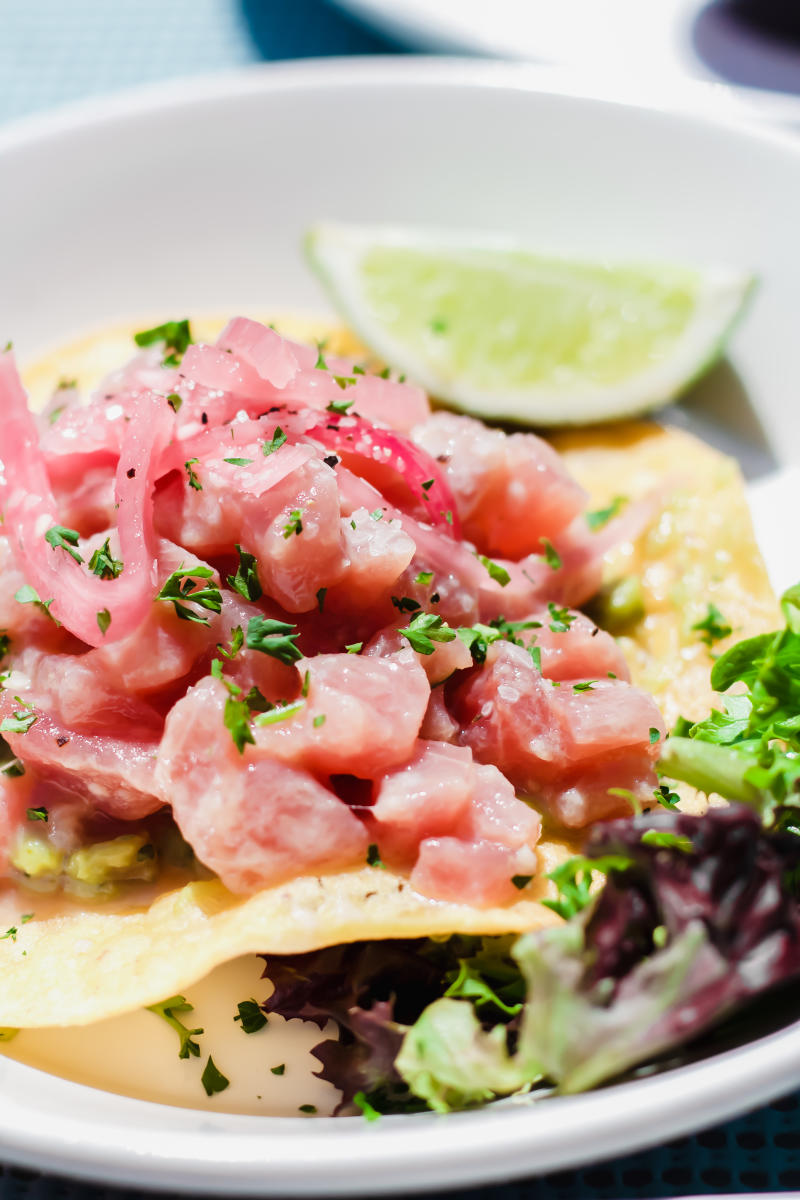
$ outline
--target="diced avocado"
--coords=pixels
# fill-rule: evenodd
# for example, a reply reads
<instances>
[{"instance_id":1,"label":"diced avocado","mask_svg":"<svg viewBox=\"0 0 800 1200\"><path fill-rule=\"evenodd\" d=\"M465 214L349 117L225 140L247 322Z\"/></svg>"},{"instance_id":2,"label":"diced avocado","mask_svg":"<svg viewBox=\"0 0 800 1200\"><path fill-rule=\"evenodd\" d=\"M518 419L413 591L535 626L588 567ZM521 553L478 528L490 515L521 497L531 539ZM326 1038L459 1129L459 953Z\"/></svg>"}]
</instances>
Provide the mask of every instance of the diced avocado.
<instances>
[{"instance_id":1,"label":"diced avocado","mask_svg":"<svg viewBox=\"0 0 800 1200\"><path fill-rule=\"evenodd\" d=\"M70 855L65 868L67 876L78 883L96 887L118 880L152 880L156 870L156 859L153 845L143 837L131 834L80 848Z\"/></svg>"},{"instance_id":2,"label":"diced avocado","mask_svg":"<svg viewBox=\"0 0 800 1200\"><path fill-rule=\"evenodd\" d=\"M628 575L605 585L593 600L590 607L591 614L599 625L613 634L622 633L645 616L645 608L640 579L635 575Z\"/></svg>"},{"instance_id":3,"label":"diced avocado","mask_svg":"<svg viewBox=\"0 0 800 1200\"><path fill-rule=\"evenodd\" d=\"M49 876L57 877L62 869L63 855L45 839L28 833L23 832L11 856L11 862L14 867L28 877L38 879Z\"/></svg>"}]
</instances>

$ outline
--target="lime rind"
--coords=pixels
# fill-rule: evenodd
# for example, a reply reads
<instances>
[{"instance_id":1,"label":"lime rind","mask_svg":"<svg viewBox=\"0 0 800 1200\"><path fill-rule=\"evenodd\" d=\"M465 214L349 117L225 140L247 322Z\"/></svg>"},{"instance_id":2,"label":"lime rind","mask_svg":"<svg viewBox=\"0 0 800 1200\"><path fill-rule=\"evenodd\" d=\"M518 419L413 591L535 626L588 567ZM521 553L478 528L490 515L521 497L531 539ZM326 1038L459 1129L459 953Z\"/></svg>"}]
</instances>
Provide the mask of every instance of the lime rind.
<instances>
[{"instance_id":1,"label":"lime rind","mask_svg":"<svg viewBox=\"0 0 800 1200\"><path fill-rule=\"evenodd\" d=\"M755 288L751 273L723 266L699 269L651 264L604 264L537 252L501 239L476 239L438 232L321 224L305 240L308 257L337 309L365 344L396 370L401 371L445 404L480 417L544 426L589 423L638 415L659 407L683 393L720 357ZM588 297L593 287L611 313L618 300L621 312L629 288L632 305L645 303L645 318L660 327L637 351L636 335L630 336L618 317L619 335L607 357L583 371L580 360L549 372L545 362L541 378L514 387L504 366L481 362L494 322L513 320L517 313L494 311L481 323L463 328L461 345L420 324L415 304L430 315L431 295L450 295L455 327L471 316L453 287L491 273L508 284L503 300L524 298L525 281L541 296L560 298L568 316L563 328L550 307L542 313L539 350L527 348L531 361L522 365L536 376L536 353L552 354L547 337L585 356L594 332L581 309L581 288ZM403 258L398 252L429 267L418 290L391 292L391 275ZM614 355L621 345L616 379Z\"/></svg>"}]
</instances>

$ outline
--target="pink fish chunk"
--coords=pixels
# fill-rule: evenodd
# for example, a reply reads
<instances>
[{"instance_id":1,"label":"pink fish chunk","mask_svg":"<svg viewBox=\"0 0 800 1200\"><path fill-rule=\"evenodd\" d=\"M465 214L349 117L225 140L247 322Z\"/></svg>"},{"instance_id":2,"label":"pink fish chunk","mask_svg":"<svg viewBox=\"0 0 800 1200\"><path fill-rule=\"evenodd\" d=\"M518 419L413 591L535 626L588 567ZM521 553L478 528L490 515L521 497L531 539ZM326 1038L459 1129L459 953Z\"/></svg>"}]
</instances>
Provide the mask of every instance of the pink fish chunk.
<instances>
[{"instance_id":1,"label":"pink fish chunk","mask_svg":"<svg viewBox=\"0 0 800 1200\"><path fill-rule=\"evenodd\" d=\"M338 798L306 771L246 746L244 757L238 754L223 723L227 693L222 682L208 678L195 685L171 711L158 755L157 779L163 796L169 799L179 828L200 859L234 892L248 893L318 869L332 870L364 861L368 837L362 824Z\"/></svg>"},{"instance_id":2,"label":"pink fish chunk","mask_svg":"<svg viewBox=\"0 0 800 1200\"><path fill-rule=\"evenodd\" d=\"M469 746L479 761L496 763L518 789L545 802L566 825L577 826L629 809L627 799L609 793L610 788L629 790L640 799L657 785L652 765L658 753L657 740L651 740L651 728L662 738L666 729L653 698L621 680L599 679L573 683L553 681L542 678L524 648L499 642L489 652L486 665L461 686L454 697L453 710L461 725L461 742Z\"/></svg>"}]
</instances>

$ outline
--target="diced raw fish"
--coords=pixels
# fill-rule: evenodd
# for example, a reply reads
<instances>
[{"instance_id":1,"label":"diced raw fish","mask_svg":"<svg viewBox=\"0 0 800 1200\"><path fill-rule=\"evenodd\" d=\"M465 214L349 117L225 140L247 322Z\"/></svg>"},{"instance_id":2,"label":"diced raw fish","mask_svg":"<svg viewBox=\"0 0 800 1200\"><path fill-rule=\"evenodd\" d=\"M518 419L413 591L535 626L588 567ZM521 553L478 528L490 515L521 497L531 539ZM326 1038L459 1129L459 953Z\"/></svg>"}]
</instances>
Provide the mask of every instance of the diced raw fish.
<instances>
[{"instance_id":1,"label":"diced raw fish","mask_svg":"<svg viewBox=\"0 0 800 1200\"><path fill-rule=\"evenodd\" d=\"M479 891L483 904L503 903L512 897L511 875L520 874L523 862L532 871L535 861L532 849L541 833L539 815L517 798L509 781L494 766L477 766L468 748L434 742L421 742L407 765L382 777L375 802L365 818L383 858L390 864L412 869L412 883L427 894L443 899L461 899ZM479 882L470 878L475 862L483 863L484 876Z\"/></svg>"},{"instance_id":2,"label":"diced raw fish","mask_svg":"<svg viewBox=\"0 0 800 1200\"><path fill-rule=\"evenodd\" d=\"M490 648L486 664L456 690L451 702L455 717L462 723L461 741L472 748L477 760L496 764L519 790L548 802L565 788L574 788L612 760L614 781L598 789L586 786L587 804L557 805L561 818L579 826L607 814L609 805L619 810L619 798L610 800L607 787L626 789L646 778L651 791L657 782L651 766L658 754L658 744L651 741L651 728L663 736L665 726L654 700L645 693L620 680L585 681L587 687L543 679L525 649L503 641Z\"/></svg>"},{"instance_id":3,"label":"diced raw fish","mask_svg":"<svg viewBox=\"0 0 800 1200\"><path fill-rule=\"evenodd\" d=\"M302 706L289 718L254 729L258 751L319 774L353 773L361 778L375 778L390 767L406 761L415 745L430 693L427 678L411 650L388 659L346 654L323 654L297 663L299 676L307 680Z\"/></svg>"},{"instance_id":4,"label":"diced raw fish","mask_svg":"<svg viewBox=\"0 0 800 1200\"><path fill-rule=\"evenodd\" d=\"M306 772L247 747L240 757L223 722L227 695L223 683L208 677L190 690L171 712L159 752L157 775L162 795L170 800L177 823L200 859L234 892L253 891L314 870L332 870L364 861L368 836L362 824L336 796Z\"/></svg>"},{"instance_id":5,"label":"diced raw fish","mask_svg":"<svg viewBox=\"0 0 800 1200\"><path fill-rule=\"evenodd\" d=\"M178 496L172 489L158 496L159 529L167 536L201 555L211 556L231 550L235 542L243 545L256 556L263 592L292 613L316 608L318 588L333 586L345 574L346 554L335 474L305 446L286 445L266 459L255 446L252 465L241 466L207 458L196 471L202 489L192 488L187 477ZM270 483L264 480L265 471L271 473ZM283 472L282 461L292 465Z\"/></svg>"},{"instance_id":6,"label":"diced raw fish","mask_svg":"<svg viewBox=\"0 0 800 1200\"><path fill-rule=\"evenodd\" d=\"M376 519L364 508L359 508L341 520L346 559L344 574L324 602L337 611L357 610L372 604L393 587L412 559L415 549L414 542L397 519Z\"/></svg>"},{"instance_id":7,"label":"diced raw fish","mask_svg":"<svg viewBox=\"0 0 800 1200\"><path fill-rule=\"evenodd\" d=\"M419 892L432 898L481 908L508 903L520 899L520 892L512 881L513 877L534 875L536 867L536 853L526 846L517 851L500 844L486 841L466 842L452 837L428 838L421 843L417 861L411 872L411 885Z\"/></svg>"},{"instance_id":8,"label":"diced raw fish","mask_svg":"<svg viewBox=\"0 0 800 1200\"><path fill-rule=\"evenodd\" d=\"M55 721L49 714L34 707L31 711L36 718L26 732L4 731L3 735L13 752L41 778L60 785L76 795L85 797L101 812L126 820L138 820L159 809L163 804L156 794L154 778L155 759L158 746L158 738L109 736L98 733L79 733ZM27 712L9 692L0 693L0 718L10 717L15 712Z\"/></svg>"},{"instance_id":9,"label":"diced raw fish","mask_svg":"<svg viewBox=\"0 0 800 1200\"><path fill-rule=\"evenodd\" d=\"M453 490L466 537L473 541L483 553L514 559L543 552L542 538L553 539L585 508L586 494L569 475L558 454L548 443L532 434L506 434L472 418L438 411L411 432L413 439L441 464Z\"/></svg>"}]
</instances>

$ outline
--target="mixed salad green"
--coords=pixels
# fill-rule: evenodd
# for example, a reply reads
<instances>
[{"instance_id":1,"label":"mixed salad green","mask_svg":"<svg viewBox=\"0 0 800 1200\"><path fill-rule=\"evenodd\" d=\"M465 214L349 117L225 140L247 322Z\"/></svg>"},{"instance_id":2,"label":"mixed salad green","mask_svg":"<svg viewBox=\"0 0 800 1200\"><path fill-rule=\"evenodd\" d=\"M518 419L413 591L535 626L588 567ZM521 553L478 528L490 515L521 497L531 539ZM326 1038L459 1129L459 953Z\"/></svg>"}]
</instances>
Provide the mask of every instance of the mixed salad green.
<instances>
[{"instance_id":1,"label":"mixed salad green","mask_svg":"<svg viewBox=\"0 0 800 1200\"><path fill-rule=\"evenodd\" d=\"M339 1039L326 1039L315 1050L323 1076L343 1091L340 1113L362 1111L369 1119L386 1112L459 1109L518 1091L576 1093L678 1051L753 999L800 972L800 584L782 596L785 628L736 643L713 663L712 684L723 695L721 706L696 725L682 719L664 745L659 770L665 780L679 780L732 802L695 817L679 811L678 796L665 781L655 793L652 809L594 827L582 853L552 874L560 894L551 904L566 920L560 926L521 936L357 943L294 956L268 958L268 973L276 988L265 1010L337 1025Z\"/></svg>"}]
</instances>

